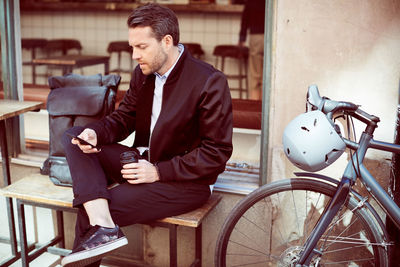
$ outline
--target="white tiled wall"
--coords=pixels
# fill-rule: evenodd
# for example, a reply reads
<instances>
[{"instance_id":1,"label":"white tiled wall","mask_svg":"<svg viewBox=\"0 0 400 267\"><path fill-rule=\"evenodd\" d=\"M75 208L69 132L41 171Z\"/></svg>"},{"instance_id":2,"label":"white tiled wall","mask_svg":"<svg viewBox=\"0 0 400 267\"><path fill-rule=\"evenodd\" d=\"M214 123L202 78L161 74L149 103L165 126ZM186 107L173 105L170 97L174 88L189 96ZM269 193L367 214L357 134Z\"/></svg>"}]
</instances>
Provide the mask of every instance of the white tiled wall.
<instances>
[{"instance_id":1,"label":"white tiled wall","mask_svg":"<svg viewBox=\"0 0 400 267\"><path fill-rule=\"evenodd\" d=\"M44 38L48 39L59 38L71 38L78 39L81 43L83 47L83 54L107 55L106 50L109 42L117 40L127 40L127 29L126 22L129 12L113 12L21 12L21 32L22 38ZM180 24L181 38L181 42L191 42L200 43L205 53L204 60L215 65L215 59L212 53L215 46L219 44L237 44L240 27L240 14L212 13L201 13L179 12L177 14ZM84 74L88 75L103 72L103 65L88 67L84 69ZM236 61L227 60L225 73L237 73L237 68ZM24 69L24 82L31 82L31 69L27 65ZM30 56L29 51L23 51L23 56L24 60L29 60ZM124 67L129 68L129 62L130 58L126 57L123 61ZM111 58L111 68L116 62L116 58ZM45 72L44 67L39 67L38 72ZM46 83L46 79L42 78L39 82ZM129 79L126 75L122 79Z\"/></svg>"}]
</instances>

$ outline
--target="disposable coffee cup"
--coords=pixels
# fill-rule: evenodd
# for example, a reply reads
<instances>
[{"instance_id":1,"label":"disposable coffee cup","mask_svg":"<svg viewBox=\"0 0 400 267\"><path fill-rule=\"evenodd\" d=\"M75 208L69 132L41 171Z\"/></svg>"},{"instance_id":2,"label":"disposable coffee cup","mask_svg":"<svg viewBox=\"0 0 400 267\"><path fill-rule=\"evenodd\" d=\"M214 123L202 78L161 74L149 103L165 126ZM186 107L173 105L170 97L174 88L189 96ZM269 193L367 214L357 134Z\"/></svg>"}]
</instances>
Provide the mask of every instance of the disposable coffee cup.
<instances>
[{"instance_id":1,"label":"disposable coffee cup","mask_svg":"<svg viewBox=\"0 0 400 267\"><path fill-rule=\"evenodd\" d=\"M133 151L127 151L120 154L120 162L121 166L122 166L129 163L137 163L138 161L139 156L137 152Z\"/></svg>"}]
</instances>

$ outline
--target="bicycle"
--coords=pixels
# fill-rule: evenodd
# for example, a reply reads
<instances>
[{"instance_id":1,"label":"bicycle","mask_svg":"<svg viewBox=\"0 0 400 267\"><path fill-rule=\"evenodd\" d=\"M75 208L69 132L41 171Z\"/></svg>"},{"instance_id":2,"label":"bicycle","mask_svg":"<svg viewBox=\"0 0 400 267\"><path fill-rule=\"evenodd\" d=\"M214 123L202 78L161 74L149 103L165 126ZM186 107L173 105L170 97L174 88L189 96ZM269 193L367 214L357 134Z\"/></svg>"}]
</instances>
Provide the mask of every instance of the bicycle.
<instances>
[{"instance_id":1,"label":"bicycle","mask_svg":"<svg viewBox=\"0 0 400 267\"><path fill-rule=\"evenodd\" d=\"M373 135L379 121L378 117L369 114L351 102L336 101L320 96L317 86L313 85L308 88L307 99L307 113L314 112L323 114L328 120L350 153L347 165L340 180L336 180L327 176L310 172L295 172L295 178L276 181L262 186L245 197L235 206L226 219L218 236L215 254L215 263L216 267L236 266L390 266L390 254L394 244L389 240L385 225L375 208L370 204L368 197L360 194L353 188L356 180L360 180L369 193L382 208L385 214L391 218L396 226L400 229L400 209L365 167L363 161L368 148L400 154L400 145L374 140ZM354 131L353 118L366 125L358 141L342 136L333 121L339 116L345 118ZM332 163L327 155L325 166ZM284 150L287 155L293 152Z\"/></svg>"}]
</instances>

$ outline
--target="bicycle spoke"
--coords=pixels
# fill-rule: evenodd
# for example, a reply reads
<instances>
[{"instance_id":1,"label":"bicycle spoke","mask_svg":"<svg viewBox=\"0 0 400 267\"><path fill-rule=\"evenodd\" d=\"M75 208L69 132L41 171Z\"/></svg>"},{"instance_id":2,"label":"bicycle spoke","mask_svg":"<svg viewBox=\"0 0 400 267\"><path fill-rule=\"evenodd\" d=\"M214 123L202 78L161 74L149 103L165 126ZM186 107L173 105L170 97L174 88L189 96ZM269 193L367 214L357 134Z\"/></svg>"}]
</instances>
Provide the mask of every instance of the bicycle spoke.
<instances>
[{"instance_id":1,"label":"bicycle spoke","mask_svg":"<svg viewBox=\"0 0 400 267\"><path fill-rule=\"evenodd\" d=\"M258 261L256 262L250 262L245 264L229 265L233 267L244 266L250 266L256 264L265 264L265 261Z\"/></svg>"},{"instance_id":2,"label":"bicycle spoke","mask_svg":"<svg viewBox=\"0 0 400 267\"><path fill-rule=\"evenodd\" d=\"M281 227L277 226L279 227L276 227L278 229L279 235L281 239L281 241L283 244L287 244L286 240L283 235L283 233L281 229ZM280 199L280 194L276 194L278 195L279 205L279 206L283 205L280 203L282 203ZM275 226L276 225L275 222L275 218L273 221L273 225ZM285 247L288 248L288 245ZM275 229L275 227L273 228ZM276 210L276 207L275 208Z\"/></svg>"},{"instance_id":3,"label":"bicycle spoke","mask_svg":"<svg viewBox=\"0 0 400 267\"><path fill-rule=\"evenodd\" d=\"M279 192L276 196L278 204L273 204L273 202L270 198L269 202L271 202L271 206L273 210L274 210L278 209L275 207L280 207L282 204L281 199L281 195ZM281 230L281 227L278 226L276 227L279 234L280 239L282 244L287 244L286 247L287 248L290 246L287 243L286 239L285 239ZM275 219L273 218L271 223L272 227L271 228L275 229ZM274 217L273 215L272 217ZM271 246L270 247L271 249Z\"/></svg>"},{"instance_id":4,"label":"bicycle spoke","mask_svg":"<svg viewBox=\"0 0 400 267\"><path fill-rule=\"evenodd\" d=\"M260 233L257 234L257 237L264 235L269 236L271 230L266 229L269 225L270 229L272 224L264 224L264 227L256 223L251 218L264 218L266 214L262 214L261 211L266 212L272 210L272 204L270 200L264 200L256 206L252 206L246 214L242 216L240 223L238 221L238 225L246 225L246 229L254 225L253 231L259 230ZM277 256L269 255L265 252L262 252L266 249L265 245L259 244L258 240L252 237L244 231L241 230L240 227L235 227L235 239L230 238L230 242L247 249L252 250L266 256L273 257L277 258ZM245 244L252 244L250 246Z\"/></svg>"},{"instance_id":5,"label":"bicycle spoke","mask_svg":"<svg viewBox=\"0 0 400 267\"><path fill-rule=\"evenodd\" d=\"M263 250L263 246L257 244L255 240L244 233L243 232L243 231L238 230L236 231L248 240L253 242L251 243L260 249L260 251ZM249 247L248 247L244 245L241 244L245 242L240 242L240 243L237 241L231 239L230 241L236 244L241 245L244 247L246 247L250 249L253 249Z\"/></svg>"},{"instance_id":6,"label":"bicycle spoke","mask_svg":"<svg viewBox=\"0 0 400 267\"><path fill-rule=\"evenodd\" d=\"M327 240L332 242L333 243L340 243L345 244L343 243L352 244L357 244L365 246L369 246L373 245L378 246L382 246L382 244L380 243L372 243L368 240L356 238L346 237L344 237L340 239L336 236L331 239L328 238Z\"/></svg>"},{"instance_id":7,"label":"bicycle spoke","mask_svg":"<svg viewBox=\"0 0 400 267\"><path fill-rule=\"evenodd\" d=\"M294 208L296 219L295 222L296 220L298 233L302 233L300 231L299 221L299 218L297 212L296 201L294 199L294 194L292 190L291 192L292 200Z\"/></svg>"},{"instance_id":8,"label":"bicycle spoke","mask_svg":"<svg viewBox=\"0 0 400 267\"><path fill-rule=\"evenodd\" d=\"M355 261L353 260L340 261L330 262L325 262L324 265L344 265L346 263L358 262L356 263L365 262L370 262L374 260L374 259L372 256L371 258L363 259L359 259Z\"/></svg>"},{"instance_id":9,"label":"bicycle spoke","mask_svg":"<svg viewBox=\"0 0 400 267\"><path fill-rule=\"evenodd\" d=\"M317 210L317 208L312 209L311 204L313 203L311 202L310 206L310 210L312 210L312 212L309 216L310 218L314 218L315 214L314 214ZM321 199L322 194L318 194L318 197L316 203L313 205L316 207L318 207L319 204ZM308 224L311 223L311 220L306 220L305 228L306 230L309 229L310 225ZM306 203L310 197L311 199L311 196L308 196L310 192L311 195L311 192L307 190L306 193ZM303 237L302 243L305 243L307 239L307 237L309 236L305 235ZM306 212L307 210L307 204L306 206Z\"/></svg>"},{"instance_id":10,"label":"bicycle spoke","mask_svg":"<svg viewBox=\"0 0 400 267\"><path fill-rule=\"evenodd\" d=\"M267 255L262 251L260 250L256 250L256 249L245 245L236 241L231 240L230 242L231 242L242 247L252 251L257 252L263 255ZM248 255L247 253L246 255Z\"/></svg>"},{"instance_id":11,"label":"bicycle spoke","mask_svg":"<svg viewBox=\"0 0 400 267\"><path fill-rule=\"evenodd\" d=\"M325 251L324 252L325 255L332 253L342 252L347 250L351 250L357 248L361 248L365 246L365 244L362 244L363 245L355 246L349 246L343 247L339 249L337 249ZM357 244L361 244L360 242L340 242L338 243L345 244L350 244L354 245Z\"/></svg>"},{"instance_id":12,"label":"bicycle spoke","mask_svg":"<svg viewBox=\"0 0 400 267\"><path fill-rule=\"evenodd\" d=\"M325 241L330 241L330 243L326 245L323 249L326 250L332 245L336 243L339 239L344 239L349 238L353 236L359 235L360 233L361 232L356 232L346 237L343 237L343 234L349 230L351 226L353 226L357 221L357 219L355 219L345 228L344 228L342 232L335 236L336 237L332 240L327 240ZM333 227L332 228L333 230Z\"/></svg>"}]
</instances>

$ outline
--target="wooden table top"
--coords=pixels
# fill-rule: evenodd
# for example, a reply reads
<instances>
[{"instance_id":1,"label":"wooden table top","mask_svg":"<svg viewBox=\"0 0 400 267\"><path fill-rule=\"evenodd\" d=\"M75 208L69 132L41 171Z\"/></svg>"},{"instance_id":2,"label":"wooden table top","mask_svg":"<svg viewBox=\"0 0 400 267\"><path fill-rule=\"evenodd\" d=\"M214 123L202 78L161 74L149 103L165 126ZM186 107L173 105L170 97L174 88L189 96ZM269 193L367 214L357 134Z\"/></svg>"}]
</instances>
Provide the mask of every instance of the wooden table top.
<instances>
[{"instance_id":1,"label":"wooden table top","mask_svg":"<svg viewBox=\"0 0 400 267\"><path fill-rule=\"evenodd\" d=\"M25 101L9 100L0 99L0 120L4 120L21 114L30 111L39 110L42 104L42 102L29 101Z\"/></svg>"},{"instance_id":2,"label":"wooden table top","mask_svg":"<svg viewBox=\"0 0 400 267\"><path fill-rule=\"evenodd\" d=\"M78 65L84 64L82 65L93 64L98 64L107 62L109 60L109 56L89 55L80 55L74 54L72 55L68 55L51 57L47 58L41 58L33 59L33 63L38 64L59 65L69 65L73 66Z\"/></svg>"}]
</instances>

